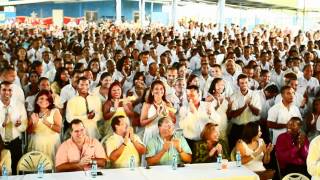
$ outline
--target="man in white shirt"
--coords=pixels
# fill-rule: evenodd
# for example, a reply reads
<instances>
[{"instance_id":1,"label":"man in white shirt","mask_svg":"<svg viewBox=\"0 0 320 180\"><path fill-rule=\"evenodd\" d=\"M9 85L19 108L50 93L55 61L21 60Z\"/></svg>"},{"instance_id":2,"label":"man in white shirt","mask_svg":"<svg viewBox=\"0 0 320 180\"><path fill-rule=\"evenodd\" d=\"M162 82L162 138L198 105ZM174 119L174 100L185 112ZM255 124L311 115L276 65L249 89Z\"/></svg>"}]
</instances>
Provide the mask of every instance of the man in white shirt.
<instances>
[{"instance_id":1,"label":"man in white shirt","mask_svg":"<svg viewBox=\"0 0 320 180\"><path fill-rule=\"evenodd\" d=\"M312 177L313 180L317 180L320 179L320 143L320 135L316 137L311 141L311 142L309 146L309 150L307 158L307 168L309 173Z\"/></svg>"},{"instance_id":2,"label":"man in white shirt","mask_svg":"<svg viewBox=\"0 0 320 180\"><path fill-rule=\"evenodd\" d=\"M281 102L278 103L271 107L268 112L268 121L267 123L269 128L272 129L272 140L273 144L275 144L278 136L286 131L287 123L292 117L297 117L301 118L301 115L298 107L294 105L293 99L294 101L294 91L292 87L288 86L284 86L281 90L281 94L282 98Z\"/></svg>"},{"instance_id":3,"label":"man in white shirt","mask_svg":"<svg viewBox=\"0 0 320 180\"><path fill-rule=\"evenodd\" d=\"M230 112L229 117L231 118L232 126L229 137L229 144L231 149L233 148L236 142L241 136L243 128L248 122L254 122L259 120L259 116L261 111L261 104L260 99L255 92L249 89L248 82L248 78L245 74L240 74L237 79L238 84L240 91L237 91L231 96L232 108Z\"/></svg>"},{"instance_id":4,"label":"man in white shirt","mask_svg":"<svg viewBox=\"0 0 320 180\"><path fill-rule=\"evenodd\" d=\"M77 82L79 78L83 76L83 72L78 70L75 70L71 78L71 83L65 86L61 89L60 98L61 96L61 103L64 104L73 97L76 96L77 92Z\"/></svg>"},{"instance_id":5,"label":"man in white shirt","mask_svg":"<svg viewBox=\"0 0 320 180\"><path fill-rule=\"evenodd\" d=\"M199 141L201 138L200 139L201 130L202 132L204 126L209 122L211 122L216 123L220 121L220 117L217 112L216 112L212 103L208 102L201 101L198 87L194 85L192 85L187 87L187 92L188 104L180 108L180 110L178 116L179 125L182 130L183 128L183 133L190 147L192 147L195 141Z\"/></svg>"},{"instance_id":6,"label":"man in white shirt","mask_svg":"<svg viewBox=\"0 0 320 180\"><path fill-rule=\"evenodd\" d=\"M41 61L42 55L42 54L40 50L41 43L41 39L39 39L37 38L33 40L32 44L32 48L27 52L27 56L30 62L33 62L37 60L37 61Z\"/></svg>"},{"instance_id":7,"label":"man in white shirt","mask_svg":"<svg viewBox=\"0 0 320 180\"><path fill-rule=\"evenodd\" d=\"M97 127L97 121L101 120L102 118L102 105L99 96L89 94L89 81L88 79L84 77L80 77L77 82L77 93L79 94L73 97L67 102L66 113L66 119L69 123L74 119L79 119L82 121L88 132L88 136L93 138L100 139L100 135L98 130Z\"/></svg>"},{"instance_id":8,"label":"man in white shirt","mask_svg":"<svg viewBox=\"0 0 320 180\"><path fill-rule=\"evenodd\" d=\"M23 104L25 103L25 96L23 91L22 88L14 83L16 79L17 75L17 73L14 68L10 67L6 67L8 68L3 69L1 76L1 81L7 81L11 83L12 83L12 89L13 99L17 100L18 101Z\"/></svg>"},{"instance_id":9,"label":"man in white shirt","mask_svg":"<svg viewBox=\"0 0 320 180\"><path fill-rule=\"evenodd\" d=\"M51 59L50 54L50 49L45 49L42 53L42 63L44 70L43 69L43 74L46 74L50 70L55 68L54 64Z\"/></svg>"},{"instance_id":10,"label":"man in white shirt","mask_svg":"<svg viewBox=\"0 0 320 180\"><path fill-rule=\"evenodd\" d=\"M144 154L146 152L146 148L139 137L135 134L133 132L133 128L128 125L124 116L116 116L112 118L111 125L112 128L114 133L113 135L109 137L106 143L106 147L107 155L110 159L112 161L113 167L118 168L130 167L129 166L129 162L132 155L135 159L135 166L139 166L140 164L140 155Z\"/></svg>"},{"instance_id":11,"label":"man in white shirt","mask_svg":"<svg viewBox=\"0 0 320 180\"><path fill-rule=\"evenodd\" d=\"M204 97L205 99L208 95L208 91L210 87L211 83L213 79L209 74L209 66L208 62L201 62L201 75L199 77L199 85L200 83L199 87L201 91L203 99Z\"/></svg>"},{"instance_id":12,"label":"man in white shirt","mask_svg":"<svg viewBox=\"0 0 320 180\"><path fill-rule=\"evenodd\" d=\"M17 164L22 155L22 143L21 139L22 133L26 130L27 126L27 113L23 103L17 101L12 98L13 94L13 88L11 83L7 81L3 81L0 85L0 125L1 123L0 132L1 137L4 144L4 148L9 150L11 154L12 162L12 171L15 175L16 171Z\"/></svg>"},{"instance_id":13,"label":"man in white shirt","mask_svg":"<svg viewBox=\"0 0 320 180\"><path fill-rule=\"evenodd\" d=\"M61 68L62 66L63 68L63 60L60 58L55 58L53 63L53 67L49 67L51 68L47 71L45 72L44 70L44 77L47 77L51 83L53 82L56 74L57 69ZM43 66L44 67L46 65L43 65ZM45 63L41 63L43 64Z\"/></svg>"},{"instance_id":14,"label":"man in white shirt","mask_svg":"<svg viewBox=\"0 0 320 180\"><path fill-rule=\"evenodd\" d=\"M271 72L271 77L270 81L275 83L279 89L282 87L283 83L283 78L284 74L282 70L282 64L281 60L275 60L274 63L274 68Z\"/></svg>"}]
</instances>

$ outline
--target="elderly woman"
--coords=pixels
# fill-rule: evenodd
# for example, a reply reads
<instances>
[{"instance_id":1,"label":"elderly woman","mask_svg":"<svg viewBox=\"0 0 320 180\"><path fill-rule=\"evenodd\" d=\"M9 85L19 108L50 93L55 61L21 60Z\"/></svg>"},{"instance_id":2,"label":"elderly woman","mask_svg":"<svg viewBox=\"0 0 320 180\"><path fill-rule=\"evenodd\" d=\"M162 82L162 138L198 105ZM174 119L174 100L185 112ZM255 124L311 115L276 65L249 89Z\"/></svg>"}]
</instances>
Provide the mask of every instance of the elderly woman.
<instances>
[{"instance_id":1,"label":"elderly woman","mask_svg":"<svg viewBox=\"0 0 320 180\"><path fill-rule=\"evenodd\" d=\"M148 165L166 165L171 164L173 155L176 154L177 156L177 164L186 163L191 163L192 157L192 153L189 146L184 137L174 133L174 125L172 121L169 117L163 117L158 120L159 133L148 142L147 147L146 162L147 160Z\"/></svg>"},{"instance_id":2,"label":"elderly woman","mask_svg":"<svg viewBox=\"0 0 320 180\"><path fill-rule=\"evenodd\" d=\"M223 159L229 159L228 151L226 142L223 140L219 138L220 134L218 125L210 122L206 124L201 133L201 141L196 142L192 148L192 153L193 151L192 158L192 162L195 163L205 163L216 162L216 157L217 159L218 154L222 154Z\"/></svg>"}]
</instances>

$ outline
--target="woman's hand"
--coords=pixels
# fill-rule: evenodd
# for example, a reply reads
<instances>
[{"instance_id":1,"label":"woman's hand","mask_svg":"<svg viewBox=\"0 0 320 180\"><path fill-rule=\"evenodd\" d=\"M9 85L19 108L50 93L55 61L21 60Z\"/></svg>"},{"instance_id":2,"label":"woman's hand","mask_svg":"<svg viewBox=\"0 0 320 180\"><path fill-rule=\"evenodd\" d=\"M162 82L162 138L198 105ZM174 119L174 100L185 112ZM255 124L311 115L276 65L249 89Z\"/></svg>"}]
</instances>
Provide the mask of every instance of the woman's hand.
<instances>
[{"instance_id":1,"label":"woman's hand","mask_svg":"<svg viewBox=\"0 0 320 180\"><path fill-rule=\"evenodd\" d=\"M270 143L269 143L266 148L266 153L270 154L273 150L274 146Z\"/></svg>"},{"instance_id":2,"label":"woman's hand","mask_svg":"<svg viewBox=\"0 0 320 180\"><path fill-rule=\"evenodd\" d=\"M33 113L31 116L32 125L34 125L38 124L39 120L39 115L37 113Z\"/></svg>"}]
</instances>

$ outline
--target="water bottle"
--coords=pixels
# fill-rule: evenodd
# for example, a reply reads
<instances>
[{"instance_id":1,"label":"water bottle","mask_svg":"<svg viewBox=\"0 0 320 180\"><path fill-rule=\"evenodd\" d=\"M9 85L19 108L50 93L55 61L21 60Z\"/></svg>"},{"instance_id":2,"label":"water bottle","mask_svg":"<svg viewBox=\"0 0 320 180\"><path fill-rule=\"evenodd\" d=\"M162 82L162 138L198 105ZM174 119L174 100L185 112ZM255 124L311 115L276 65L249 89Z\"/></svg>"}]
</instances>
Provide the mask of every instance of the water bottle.
<instances>
[{"instance_id":1,"label":"water bottle","mask_svg":"<svg viewBox=\"0 0 320 180\"><path fill-rule=\"evenodd\" d=\"M236 156L236 163L237 167L240 167L242 164L241 159L241 155L239 151L237 151Z\"/></svg>"},{"instance_id":2,"label":"water bottle","mask_svg":"<svg viewBox=\"0 0 320 180\"><path fill-rule=\"evenodd\" d=\"M135 168L135 159L133 155L130 157L129 166L130 170L134 170Z\"/></svg>"},{"instance_id":3,"label":"water bottle","mask_svg":"<svg viewBox=\"0 0 320 180\"><path fill-rule=\"evenodd\" d=\"M95 160L93 160L92 163L91 170L91 174L92 178L96 178L97 174L97 167L98 169L97 165L97 161Z\"/></svg>"},{"instance_id":4,"label":"water bottle","mask_svg":"<svg viewBox=\"0 0 320 180\"><path fill-rule=\"evenodd\" d=\"M173 154L172 161L172 169L175 170L177 169L177 155L175 154Z\"/></svg>"},{"instance_id":5,"label":"water bottle","mask_svg":"<svg viewBox=\"0 0 320 180\"><path fill-rule=\"evenodd\" d=\"M3 180L7 180L8 178L8 174L7 169L5 165L3 165L2 168L2 178Z\"/></svg>"},{"instance_id":6,"label":"water bottle","mask_svg":"<svg viewBox=\"0 0 320 180\"><path fill-rule=\"evenodd\" d=\"M222 167L221 168L222 164L222 156L220 152L217 157L217 164L218 168L216 169L221 169Z\"/></svg>"},{"instance_id":7,"label":"water bottle","mask_svg":"<svg viewBox=\"0 0 320 180\"><path fill-rule=\"evenodd\" d=\"M39 163L37 167L37 170L38 178L43 178L44 174L44 168L43 163Z\"/></svg>"}]
</instances>

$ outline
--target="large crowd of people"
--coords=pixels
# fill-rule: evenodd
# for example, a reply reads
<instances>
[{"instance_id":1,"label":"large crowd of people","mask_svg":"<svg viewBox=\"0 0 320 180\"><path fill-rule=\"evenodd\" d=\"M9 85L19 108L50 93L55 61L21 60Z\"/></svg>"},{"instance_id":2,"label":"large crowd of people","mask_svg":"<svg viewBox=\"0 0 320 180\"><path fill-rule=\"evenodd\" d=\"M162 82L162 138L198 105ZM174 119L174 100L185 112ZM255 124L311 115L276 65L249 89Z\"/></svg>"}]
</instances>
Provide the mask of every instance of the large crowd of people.
<instances>
[{"instance_id":1,"label":"large crowd of people","mask_svg":"<svg viewBox=\"0 0 320 180\"><path fill-rule=\"evenodd\" d=\"M271 26L258 26L251 32L237 26L225 27L223 32L218 31L215 24L205 24L197 22L180 22L176 28L161 26L153 26L142 28L129 24L115 24L106 21L98 24L86 22L74 27L54 28L46 29L18 24L0 28L0 134L1 166L6 165L12 174L16 174L17 163L24 153L32 151L40 151L53 160L56 172L72 171L88 169L95 160L100 168L110 167L115 168L128 167L130 159L134 157L136 166L146 166L170 164L174 155L177 155L177 163L201 163L216 162L218 156L231 160L235 158L236 152L240 153L242 164L263 177L272 178L279 167L281 176L294 172L298 172L310 176L320 177L320 153L319 148L320 116L320 31L294 32Z\"/></svg>"}]
</instances>

